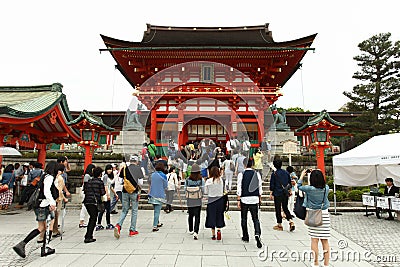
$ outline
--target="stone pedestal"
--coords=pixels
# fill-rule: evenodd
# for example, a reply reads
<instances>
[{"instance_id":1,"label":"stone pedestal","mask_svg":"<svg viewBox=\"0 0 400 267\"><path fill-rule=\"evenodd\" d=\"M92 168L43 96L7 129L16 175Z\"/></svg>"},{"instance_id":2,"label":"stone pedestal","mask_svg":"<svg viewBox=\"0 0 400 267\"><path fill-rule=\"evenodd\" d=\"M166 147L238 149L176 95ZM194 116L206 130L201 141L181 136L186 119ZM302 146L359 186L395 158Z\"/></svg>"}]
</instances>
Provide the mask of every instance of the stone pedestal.
<instances>
[{"instance_id":1,"label":"stone pedestal","mask_svg":"<svg viewBox=\"0 0 400 267\"><path fill-rule=\"evenodd\" d=\"M113 153L126 155L139 154L141 151L143 147L143 143L148 142L146 133L143 131L121 131L114 143L113 148Z\"/></svg>"},{"instance_id":2,"label":"stone pedestal","mask_svg":"<svg viewBox=\"0 0 400 267\"><path fill-rule=\"evenodd\" d=\"M292 131L277 131L268 137L271 141L271 145L272 149L271 155L284 155L283 152L283 142L287 140L292 140L297 142L297 138ZM298 149L297 154L300 154L300 148L298 145Z\"/></svg>"}]
</instances>

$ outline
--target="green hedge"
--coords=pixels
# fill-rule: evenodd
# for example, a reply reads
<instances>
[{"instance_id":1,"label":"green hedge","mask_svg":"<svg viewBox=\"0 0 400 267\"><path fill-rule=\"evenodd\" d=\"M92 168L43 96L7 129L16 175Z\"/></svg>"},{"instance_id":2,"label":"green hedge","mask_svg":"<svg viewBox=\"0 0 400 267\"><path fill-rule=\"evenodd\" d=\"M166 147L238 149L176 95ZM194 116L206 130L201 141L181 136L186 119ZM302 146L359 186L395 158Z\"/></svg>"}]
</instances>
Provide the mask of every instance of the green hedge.
<instances>
[{"instance_id":1,"label":"green hedge","mask_svg":"<svg viewBox=\"0 0 400 267\"><path fill-rule=\"evenodd\" d=\"M347 196L347 194L343 191L336 191L336 201L338 202L342 202ZM332 191L330 191L328 195L329 202L330 201L334 201L334 192Z\"/></svg>"},{"instance_id":2,"label":"green hedge","mask_svg":"<svg viewBox=\"0 0 400 267\"><path fill-rule=\"evenodd\" d=\"M348 198L353 201L362 201L362 196L363 192L360 190L353 190L348 193Z\"/></svg>"},{"instance_id":3,"label":"green hedge","mask_svg":"<svg viewBox=\"0 0 400 267\"><path fill-rule=\"evenodd\" d=\"M84 160L84 156L83 152L81 153L76 153L78 152L73 153L63 152L47 152L46 154L46 158L49 159L56 159L61 156L66 156L70 159L73 159ZM116 160L120 161L123 159L123 155L119 154L105 154L103 155L99 154L95 154L92 159L103 160ZM38 157L38 153L36 152L23 152L22 154L22 158L36 158Z\"/></svg>"}]
</instances>

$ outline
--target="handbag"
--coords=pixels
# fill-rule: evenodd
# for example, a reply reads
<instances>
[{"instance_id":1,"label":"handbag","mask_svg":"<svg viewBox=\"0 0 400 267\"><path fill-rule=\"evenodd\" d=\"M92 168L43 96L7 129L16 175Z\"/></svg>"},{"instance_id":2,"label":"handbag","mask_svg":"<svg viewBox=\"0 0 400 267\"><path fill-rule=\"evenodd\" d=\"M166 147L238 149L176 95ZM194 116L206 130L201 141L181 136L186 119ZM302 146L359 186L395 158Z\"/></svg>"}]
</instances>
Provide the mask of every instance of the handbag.
<instances>
[{"instance_id":1,"label":"handbag","mask_svg":"<svg viewBox=\"0 0 400 267\"><path fill-rule=\"evenodd\" d=\"M9 185L13 177L11 177L8 183L9 184L6 184L0 185L0 193L1 193L5 192L9 190Z\"/></svg>"},{"instance_id":2,"label":"handbag","mask_svg":"<svg viewBox=\"0 0 400 267\"><path fill-rule=\"evenodd\" d=\"M326 188L324 188L324 195L322 201L321 208L319 209L311 209L307 210L305 219L305 223L307 226L314 227L321 226L323 223L322 214L322 210L326 193Z\"/></svg>"},{"instance_id":3,"label":"handbag","mask_svg":"<svg viewBox=\"0 0 400 267\"><path fill-rule=\"evenodd\" d=\"M299 197L301 196L297 195L295 204L294 209L293 211L297 218L302 219L300 220L305 220L306 214L306 209L307 208L303 207L304 199L304 197Z\"/></svg>"},{"instance_id":4,"label":"handbag","mask_svg":"<svg viewBox=\"0 0 400 267\"><path fill-rule=\"evenodd\" d=\"M133 194L131 193L135 192L136 188L126 177L126 166L124 169L124 186L123 184L124 189L128 192L126 193Z\"/></svg>"}]
</instances>

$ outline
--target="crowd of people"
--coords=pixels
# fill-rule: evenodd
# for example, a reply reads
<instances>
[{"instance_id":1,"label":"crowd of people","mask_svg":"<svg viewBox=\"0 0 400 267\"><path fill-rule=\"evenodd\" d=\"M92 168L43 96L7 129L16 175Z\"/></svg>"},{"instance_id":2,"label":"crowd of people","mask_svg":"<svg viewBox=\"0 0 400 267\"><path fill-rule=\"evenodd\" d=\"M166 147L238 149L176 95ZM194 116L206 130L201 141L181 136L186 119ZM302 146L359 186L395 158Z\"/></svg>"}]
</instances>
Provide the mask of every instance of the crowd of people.
<instances>
[{"instance_id":1,"label":"crowd of people","mask_svg":"<svg viewBox=\"0 0 400 267\"><path fill-rule=\"evenodd\" d=\"M104 169L93 164L88 165L83 176L82 195L82 206L78 228L86 228L84 243L96 242L93 231L112 230L116 239L120 238L124 221L131 208L131 221L128 229L128 237L140 234L136 225L141 194L144 190L148 195L148 203L153 205L154 214L151 231L156 232L163 226L161 213L163 205L165 214L173 212L173 203L176 195L182 207L181 193L184 193L188 215L188 232L195 241L199 239L200 223L202 207L206 201L206 219L203 226L210 229L212 240L222 240L222 230L226 225L224 212L228 209L228 192L233 190L236 183L237 206L241 213L242 242L250 242L247 219L249 211L254 227L254 237L257 247L262 247L259 213L263 191L263 167L265 160L261 146L255 149L252 158L246 149L236 149L232 142L229 152L225 152L209 140L203 140L197 144L189 143L177 150L175 142L170 142L166 159L159 156L156 149L152 152L154 143L144 144L142 153L130 156L129 160L120 164L107 164ZM56 250L47 247L50 240L60 235L57 219L63 203L68 202L69 192L66 186L68 172L70 168L67 157L61 157L56 162L50 161L43 171L40 163L33 163L29 166L25 165L18 171L19 166L7 165L2 175L2 184L8 183L9 190L0 194L0 208L5 209L12 203L13 185L16 179L27 179L18 207L23 206L38 185L42 187L40 204L34 208L38 227L30 232L25 239L13 247L18 256L25 257L25 245L39 235L38 242L43 242L42 257L51 254ZM304 206L308 209L315 209L322 204L323 225L309 228L312 250L318 254L318 243L320 239L325 252L329 251L330 223L328 210L329 204L327 191L329 188L325 183L324 175L318 170L313 170L310 174L308 185L304 185L305 170L298 179L293 167L289 166L286 170L282 170L282 160L273 160L273 173L270 178L270 198L274 201L277 224L272 228L277 231L283 231L282 222L284 218L288 221L290 232L295 230L293 208L295 195L306 196ZM119 200L122 204L122 210L115 226L111 223L110 215L119 213L114 210ZM104 228L101 221L105 212L106 223ZM329 263L329 255L325 254L325 265ZM48 227L48 236L43 234ZM86 225L86 216L90 217ZM46 220L50 222L47 226Z\"/></svg>"}]
</instances>

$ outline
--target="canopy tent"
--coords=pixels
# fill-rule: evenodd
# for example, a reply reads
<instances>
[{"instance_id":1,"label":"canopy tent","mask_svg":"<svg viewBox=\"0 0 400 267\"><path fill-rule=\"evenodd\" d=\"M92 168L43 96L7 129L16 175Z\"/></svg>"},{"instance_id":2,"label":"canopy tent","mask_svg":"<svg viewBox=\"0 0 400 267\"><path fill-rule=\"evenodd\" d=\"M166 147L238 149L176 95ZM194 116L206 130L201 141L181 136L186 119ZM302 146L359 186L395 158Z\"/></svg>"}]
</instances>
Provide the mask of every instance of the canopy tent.
<instances>
[{"instance_id":1,"label":"canopy tent","mask_svg":"<svg viewBox=\"0 0 400 267\"><path fill-rule=\"evenodd\" d=\"M394 180L396 185L400 185L400 133L396 133L392 134L387 134L373 137L364 143L348 151L333 157L333 171L335 184L347 186L366 186L374 184L383 183L386 177L392 177Z\"/></svg>"}]
</instances>

